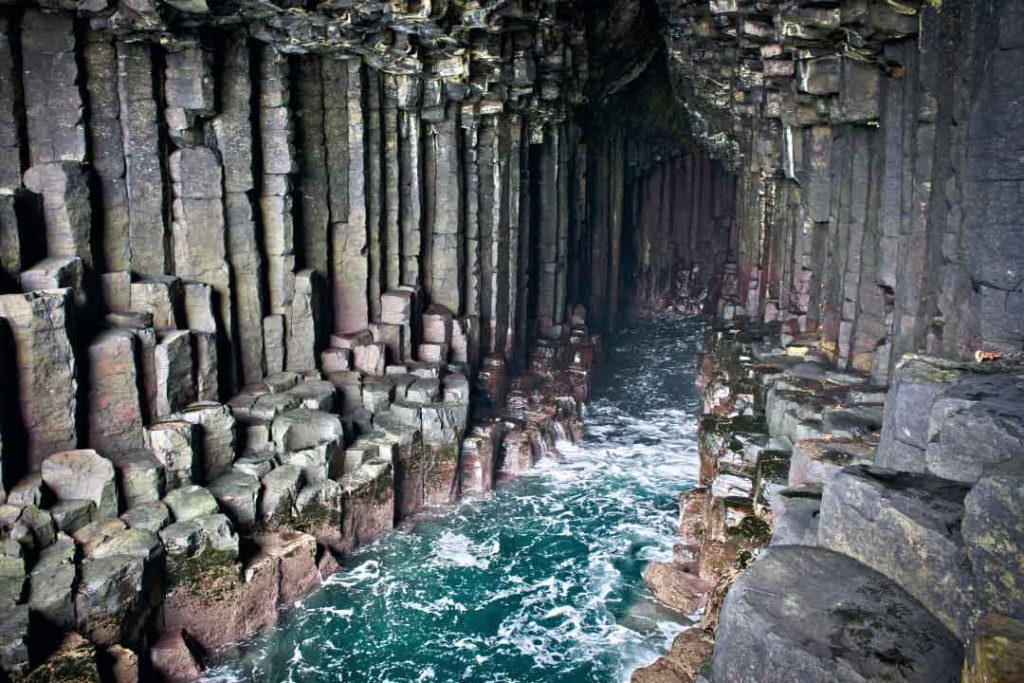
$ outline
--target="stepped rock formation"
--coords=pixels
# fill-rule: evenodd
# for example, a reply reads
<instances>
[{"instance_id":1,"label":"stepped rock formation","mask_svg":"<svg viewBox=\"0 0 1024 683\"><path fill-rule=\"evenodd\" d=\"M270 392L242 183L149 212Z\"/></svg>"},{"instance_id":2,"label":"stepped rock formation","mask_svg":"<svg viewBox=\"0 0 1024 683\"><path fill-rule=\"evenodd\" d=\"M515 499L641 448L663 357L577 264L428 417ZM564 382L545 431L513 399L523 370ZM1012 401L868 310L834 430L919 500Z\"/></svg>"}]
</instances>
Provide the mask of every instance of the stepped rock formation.
<instances>
[{"instance_id":1,"label":"stepped rock formation","mask_svg":"<svg viewBox=\"0 0 1024 683\"><path fill-rule=\"evenodd\" d=\"M964 680L1012 680L1020 670L1021 572L1009 559L1020 540L1022 416L1016 355L1024 346L1021 149L1024 7L1013 0L765 0L410 0L322 2L295 0L35 0L0 4L0 678L15 680L193 680L206 654L258 630L338 567L338 558L427 506L447 504L533 466L561 434L578 438L599 336L633 315L673 311L745 321L720 333L709 348L701 438L702 486L683 498L678 556L647 571L654 593L682 611L705 608L703 630L684 633L666 659L636 674L649 680L817 680L839 661L853 680L888 675L862 654L827 661L756 592L789 587L793 574L850 576L848 587L824 586L804 607L844 601L853 589L885 599L855 607L880 624L869 648L905 655L904 680L963 664ZM787 639L803 642L798 671L769 673ZM914 640L878 604L928 621ZM841 614L807 637L851 633ZM774 548L726 595L774 531ZM712 665L699 667L721 622ZM887 556L878 538L901 549Z\"/></svg>"}]
</instances>

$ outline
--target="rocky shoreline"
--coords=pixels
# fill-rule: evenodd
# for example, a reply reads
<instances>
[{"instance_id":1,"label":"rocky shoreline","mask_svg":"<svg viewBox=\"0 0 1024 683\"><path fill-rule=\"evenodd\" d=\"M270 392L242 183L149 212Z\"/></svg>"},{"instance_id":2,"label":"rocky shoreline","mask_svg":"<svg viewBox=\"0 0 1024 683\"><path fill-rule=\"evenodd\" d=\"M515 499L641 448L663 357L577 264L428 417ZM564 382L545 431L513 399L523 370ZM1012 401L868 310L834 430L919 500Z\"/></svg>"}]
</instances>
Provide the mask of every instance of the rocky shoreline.
<instances>
[{"instance_id":1,"label":"rocky shoreline","mask_svg":"<svg viewBox=\"0 0 1024 683\"><path fill-rule=\"evenodd\" d=\"M510 380L502 362L489 358L476 374L467 364L449 360L460 324L441 308L427 309L416 322L411 304L394 312L399 325L422 328L424 343L445 349L439 360L384 364L384 348L363 334L335 335L320 359L325 372L276 372L225 403L195 402L140 430L149 450L144 457L107 458L90 449L59 452L42 459L40 471L13 486L0 510L5 538L0 583L7 606L0 617L0 664L11 681L161 680L181 683L199 678L206 657L277 622L278 612L311 592L340 567L345 554L376 539L419 511L490 490L498 480L529 469L562 438L578 439L599 338L587 331L580 307L561 338L540 340L530 347L528 369ZM121 418L135 396L134 366L99 341L90 352L93 376L108 366L133 377L108 398L111 414ZM385 294L385 307L416 300L400 292ZM192 374L170 377L166 389L187 382Z\"/></svg>"},{"instance_id":2,"label":"rocky shoreline","mask_svg":"<svg viewBox=\"0 0 1024 683\"><path fill-rule=\"evenodd\" d=\"M775 680L868 680L999 682L1018 680L1023 670L1024 593L1019 582L1019 551L1024 545L1018 514L1024 501L1024 366L1015 358L969 363L915 355L903 357L889 391L872 385L866 374L836 370L812 337L783 336L777 326L735 321L719 323L710 333L699 380L705 394L699 432L701 475L698 487L680 496L679 539L672 562L651 564L644 578L658 600L683 612L700 614L699 624L679 634L667 655L633 673L633 683L716 682Z\"/></svg>"}]
</instances>

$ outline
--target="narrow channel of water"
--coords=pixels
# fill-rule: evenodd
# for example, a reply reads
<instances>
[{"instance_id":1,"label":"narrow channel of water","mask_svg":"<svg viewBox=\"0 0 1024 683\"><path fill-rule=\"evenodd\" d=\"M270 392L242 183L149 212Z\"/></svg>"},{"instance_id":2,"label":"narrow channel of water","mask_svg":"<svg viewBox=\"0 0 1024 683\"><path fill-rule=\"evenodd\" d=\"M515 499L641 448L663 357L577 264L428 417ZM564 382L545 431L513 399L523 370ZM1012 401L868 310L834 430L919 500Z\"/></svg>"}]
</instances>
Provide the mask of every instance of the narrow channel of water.
<instances>
[{"instance_id":1,"label":"narrow channel of water","mask_svg":"<svg viewBox=\"0 0 1024 683\"><path fill-rule=\"evenodd\" d=\"M207 681L346 681L613 682L627 680L632 669L663 652L686 618L653 604L640 576L648 561L670 557L677 511L676 496L696 482L698 465L696 435L699 395L694 383L704 327L692 319L666 318L640 323L608 339L595 379L592 403L587 407L585 440L578 445L560 444L561 458L549 460L485 498L467 502L419 522L412 530L396 532L349 558L348 567L298 607L287 612L277 628L245 645L239 659L210 670Z\"/></svg>"}]
</instances>

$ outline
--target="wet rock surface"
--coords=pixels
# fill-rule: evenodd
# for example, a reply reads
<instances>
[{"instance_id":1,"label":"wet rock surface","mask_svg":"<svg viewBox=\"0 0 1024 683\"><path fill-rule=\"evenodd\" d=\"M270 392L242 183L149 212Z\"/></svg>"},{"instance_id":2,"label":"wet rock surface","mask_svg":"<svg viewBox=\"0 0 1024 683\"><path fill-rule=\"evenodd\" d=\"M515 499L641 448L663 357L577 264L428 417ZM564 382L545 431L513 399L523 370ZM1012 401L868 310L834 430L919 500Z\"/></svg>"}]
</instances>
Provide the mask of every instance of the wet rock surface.
<instances>
[{"instance_id":1,"label":"wet rock surface","mask_svg":"<svg viewBox=\"0 0 1024 683\"><path fill-rule=\"evenodd\" d=\"M689 646L677 648L633 677L664 676L683 681L896 680L958 680L991 674L997 676L1020 669L1016 578L1019 574L1019 472L1012 457L994 461L990 444L1018 427L1005 397L1017 391L1019 370L1015 362L973 363L911 355L899 367L890 391L872 385L867 375L829 370L827 363L809 372L815 341L798 338L780 346L777 327L745 321L721 325L710 333L700 382L705 388L699 436L702 486L680 496L679 542L672 563L651 565L645 578L658 600L686 611L704 610L693 640L713 639L714 655ZM955 459L935 456L948 419L965 410L997 416L1002 430L992 430L992 422L975 422L977 445L960 444ZM822 419L818 436L793 440L801 420L811 419L827 402L828 414L850 413L860 418ZM850 429L851 423L877 425L873 417L884 413L880 428Z\"/></svg>"}]
</instances>

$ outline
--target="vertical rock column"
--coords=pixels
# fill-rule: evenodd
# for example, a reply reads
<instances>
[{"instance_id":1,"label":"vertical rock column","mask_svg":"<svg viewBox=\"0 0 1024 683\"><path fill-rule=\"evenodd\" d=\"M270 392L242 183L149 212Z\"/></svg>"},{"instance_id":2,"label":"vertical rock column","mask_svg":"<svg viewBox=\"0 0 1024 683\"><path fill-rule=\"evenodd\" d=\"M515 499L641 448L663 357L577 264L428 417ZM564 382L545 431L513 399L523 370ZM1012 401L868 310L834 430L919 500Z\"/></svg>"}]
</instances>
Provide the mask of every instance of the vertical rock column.
<instances>
[{"instance_id":1,"label":"vertical rock column","mask_svg":"<svg viewBox=\"0 0 1024 683\"><path fill-rule=\"evenodd\" d=\"M76 420L78 382L77 366L68 333L70 289L0 296L0 317L9 329L12 349L4 349L5 358L13 358L18 371L2 379L2 389L20 421L25 437L23 462L5 462L4 469L15 474L38 471L43 460L53 453L76 448L78 440ZM9 432L4 434L4 440L12 447L19 442ZM11 416L5 421L10 424Z\"/></svg>"},{"instance_id":2,"label":"vertical rock column","mask_svg":"<svg viewBox=\"0 0 1024 683\"><path fill-rule=\"evenodd\" d=\"M205 145L202 119L211 116L215 110L212 54L200 46L190 46L167 54L165 74L166 122L172 140L178 149L171 153L169 165L174 200L172 230L175 273L185 279L210 285L214 296L215 324L206 324L196 331L198 344L209 354L218 354L229 393L233 389L232 336L232 318L230 281L225 234L222 166L216 151ZM217 334L211 338L199 338L200 334Z\"/></svg>"},{"instance_id":3,"label":"vertical rock column","mask_svg":"<svg viewBox=\"0 0 1024 683\"><path fill-rule=\"evenodd\" d=\"M442 119L429 124L425 141L425 228L429 242L428 257L427 292L431 301L444 306L457 315L461 312L463 303L460 281L461 266L463 262L460 244L460 169L457 127L458 104L449 103Z\"/></svg>"},{"instance_id":4,"label":"vertical rock column","mask_svg":"<svg viewBox=\"0 0 1024 683\"><path fill-rule=\"evenodd\" d=\"M385 290L393 290L402 284L402 232L400 219L402 190L400 169L398 93L400 77L384 73L382 79L381 123L383 162L383 225L381 233L384 244L382 285ZM375 320L380 322L380 309L377 309Z\"/></svg>"},{"instance_id":5,"label":"vertical rock column","mask_svg":"<svg viewBox=\"0 0 1024 683\"><path fill-rule=\"evenodd\" d=\"M21 187L21 168L18 125L16 114L16 85L20 76L16 71L11 39L12 26L7 18L0 18L0 291L6 291L14 288L17 275L22 268L21 244L15 211L15 196Z\"/></svg>"},{"instance_id":6,"label":"vertical rock column","mask_svg":"<svg viewBox=\"0 0 1024 683\"><path fill-rule=\"evenodd\" d=\"M343 334L366 329L369 322L369 310L367 297L369 273L365 184L365 151L363 109L363 80L360 60L354 60L325 62L325 90L328 83L340 89L332 92L344 92L343 107L328 107L325 111L325 129L327 138L329 178L331 192L332 238L334 257L332 279L334 287L335 330Z\"/></svg>"},{"instance_id":7,"label":"vertical rock column","mask_svg":"<svg viewBox=\"0 0 1024 683\"><path fill-rule=\"evenodd\" d=\"M70 16L29 10L22 16L21 37L25 111L30 167L24 178L27 188L43 196L43 210L46 229L46 251L48 257L81 258L83 266L92 267L90 236L91 211L86 176L81 165L86 155L83 109L75 51L76 43L73 20Z\"/></svg>"},{"instance_id":8,"label":"vertical rock column","mask_svg":"<svg viewBox=\"0 0 1024 683\"><path fill-rule=\"evenodd\" d=\"M150 43L118 41L117 46L118 78L118 91L125 160L128 204L130 261L132 270L140 274L153 275L170 272L171 268L165 225L164 192L164 174L161 161L158 113L153 88L153 63Z\"/></svg>"},{"instance_id":9,"label":"vertical rock column","mask_svg":"<svg viewBox=\"0 0 1024 683\"><path fill-rule=\"evenodd\" d=\"M328 196L328 176L324 129L325 123L325 95L320 57L316 55L303 55L297 59L298 80L293 84L292 105L296 120L299 155L296 193L301 221L301 262L304 267L314 270L324 276L330 273L330 259L329 226L331 218ZM337 91L328 91L326 99L337 99Z\"/></svg>"},{"instance_id":10,"label":"vertical rock column","mask_svg":"<svg viewBox=\"0 0 1024 683\"><path fill-rule=\"evenodd\" d=\"M295 292L287 319L287 369L300 372L316 370L316 356L323 346L328 327L330 305L326 305L324 288L320 285L322 278L330 273L331 253L329 230L331 219L327 159L322 62L319 56L307 55L297 59L298 78L293 89L293 105L297 122L300 173L297 177L298 200L303 270L296 275Z\"/></svg>"},{"instance_id":11,"label":"vertical rock column","mask_svg":"<svg viewBox=\"0 0 1024 683\"><path fill-rule=\"evenodd\" d=\"M538 256L537 270L539 279L537 296L538 308L536 313L540 334L545 335L551 334L558 319L559 275L558 267L559 263L560 217L559 207L560 169L560 129L553 125L545 134L542 155L539 184L539 200L542 209L539 213Z\"/></svg>"},{"instance_id":12,"label":"vertical rock column","mask_svg":"<svg viewBox=\"0 0 1024 683\"><path fill-rule=\"evenodd\" d=\"M482 117L478 141L479 195L480 271L481 280L479 317L480 321L481 348L488 355L502 352L497 343L499 278L498 260L503 249L507 250L507 242L502 241L502 188L503 184L501 160L499 118L496 114Z\"/></svg>"},{"instance_id":13,"label":"vertical rock column","mask_svg":"<svg viewBox=\"0 0 1024 683\"><path fill-rule=\"evenodd\" d=\"M260 75L259 138L261 149L262 172L260 192L260 211L262 220L265 258L267 265L269 303L270 313L283 313L294 292L294 268L295 264L294 231L290 175L296 171L296 167L292 142L292 124L289 109L289 78L287 58L269 45L261 45Z\"/></svg>"},{"instance_id":14,"label":"vertical rock column","mask_svg":"<svg viewBox=\"0 0 1024 683\"><path fill-rule=\"evenodd\" d=\"M383 225L384 218L383 185L381 111L381 72L367 65L363 98L366 148L365 153L365 174L366 223L369 252L369 284L367 293L370 321L380 322L380 296L383 292L386 267L385 261L387 248Z\"/></svg>"},{"instance_id":15,"label":"vertical rock column","mask_svg":"<svg viewBox=\"0 0 1024 683\"><path fill-rule=\"evenodd\" d=\"M497 283L496 293L494 352L509 361L519 339L516 334L515 319L519 295L518 266L520 243L521 180L523 148L522 141L522 122L519 113L502 115L499 149L501 184L501 195L499 221L499 241L496 255Z\"/></svg>"},{"instance_id":16,"label":"vertical rock column","mask_svg":"<svg viewBox=\"0 0 1024 683\"><path fill-rule=\"evenodd\" d=\"M118 90L118 64L116 50L110 39L90 31L86 36L83 57L86 73L86 88L89 98L89 139L92 168L98 180L99 201L93 203L101 208L102 215L93 221L102 229L102 247L103 271L131 271L131 254L124 140L120 118L121 108Z\"/></svg>"},{"instance_id":17,"label":"vertical rock column","mask_svg":"<svg viewBox=\"0 0 1024 683\"><path fill-rule=\"evenodd\" d=\"M250 51L244 34L236 33L228 38L224 52L224 60L217 83L221 109L212 126L223 165L224 201L228 257L233 283L232 293L234 318L237 331L237 348L243 383L259 381L265 374L263 331L264 303L262 281L262 261L257 241L251 194L254 188L251 107Z\"/></svg>"},{"instance_id":18,"label":"vertical rock column","mask_svg":"<svg viewBox=\"0 0 1024 683\"><path fill-rule=\"evenodd\" d=\"M482 280L480 230L481 226L480 181L478 149L480 126L480 118L474 103L466 103L461 106L460 124L462 133L462 175L463 209L462 218L464 266L462 307L467 316L479 316L481 311Z\"/></svg>"},{"instance_id":19,"label":"vertical rock column","mask_svg":"<svg viewBox=\"0 0 1024 683\"><path fill-rule=\"evenodd\" d=\"M421 283L421 206L422 202L421 151L421 128L419 108L420 98L420 78L413 76L397 76L397 87L399 134L399 160L400 194L399 219L401 239L401 284L415 287Z\"/></svg>"}]
</instances>

